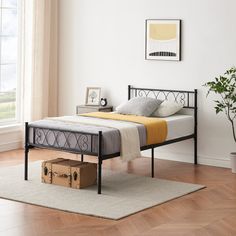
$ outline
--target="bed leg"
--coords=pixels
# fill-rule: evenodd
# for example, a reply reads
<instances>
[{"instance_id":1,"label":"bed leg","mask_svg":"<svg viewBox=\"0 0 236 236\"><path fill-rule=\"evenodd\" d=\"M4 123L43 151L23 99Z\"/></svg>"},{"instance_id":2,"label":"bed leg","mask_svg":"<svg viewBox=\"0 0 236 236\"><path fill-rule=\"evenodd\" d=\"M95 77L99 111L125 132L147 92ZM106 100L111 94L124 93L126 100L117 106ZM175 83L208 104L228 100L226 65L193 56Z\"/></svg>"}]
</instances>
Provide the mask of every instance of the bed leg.
<instances>
[{"instance_id":1,"label":"bed leg","mask_svg":"<svg viewBox=\"0 0 236 236\"><path fill-rule=\"evenodd\" d=\"M194 163L195 165L198 164L197 157L197 136L195 136L194 139Z\"/></svg>"},{"instance_id":2,"label":"bed leg","mask_svg":"<svg viewBox=\"0 0 236 236\"><path fill-rule=\"evenodd\" d=\"M29 150L28 147L25 147L25 163L24 176L24 180L28 180L28 154Z\"/></svg>"},{"instance_id":3,"label":"bed leg","mask_svg":"<svg viewBox=\"0 0 236 236\"><path fill-rule=\"evenodd\" d=\"M28 141L28 122L26 122L25 125L25 161L24 166L25 164L24 169L24 180L28 180L28 154L29 150Z\"/></svg>"},{"instance_id":4,"label":"bed leg","mask_svg":"<svg viewBox=\"0 0 236 236\"><path fill-rule=\"evenodd\" d=\"M84 162L84 156L85 155L81 154L81 162Z\"/></svg>"},{"instance_id":5,"label":"bed leg","mask_svg":"<svg viewBox=\"0 0 236 236\"><path fill-rule=\"evenodd\" d=\"M99 131L98 138L98 169L97 184L97 193L100 194L101 194L101 190L102 174L102 131Z\"/></svg>"},{"instance_id":6,"label":"bed leg","mask_svg":"<svg viewBox=\"0 0 236 236\"><path fill-rule=\"evenodd\" d=\"M197 130L198 123L197 120L198 114L197 103L198 105L197 98L197 89L195 89L194 92L194 163L196 166L197 162L197 138L198 136L197 133L198 135Z\"/></svg>"},{"instance_id":7,"label":"bed leg","mask_svg":"<svg viewBox=\"0 0 236 236\"><path fill-rule=\"evenodd\" d=\"M97 185L98 183L97 189L97 193L100 194L101 194L101 182L102 168L102 163L99 159L98 166L98 181Z\"/></svg>"},{"instance_id":8,"label":"bed leg","mask_svg":"<svg viewBox=\"0 0 236 236\"><path fill-rule=\"evenodd\" d=\"M154 178L154 148L151 148L151 177Z\"/></svg>"}]
</instances>

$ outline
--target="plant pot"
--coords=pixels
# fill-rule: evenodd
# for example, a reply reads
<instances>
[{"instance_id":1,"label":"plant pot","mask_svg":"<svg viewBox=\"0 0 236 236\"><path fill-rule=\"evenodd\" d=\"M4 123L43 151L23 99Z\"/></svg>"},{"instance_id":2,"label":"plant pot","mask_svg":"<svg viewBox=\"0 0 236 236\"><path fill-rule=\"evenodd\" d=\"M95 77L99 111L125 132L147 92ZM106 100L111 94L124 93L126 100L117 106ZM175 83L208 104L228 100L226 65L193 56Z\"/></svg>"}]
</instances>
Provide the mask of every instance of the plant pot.
<instances>
[{"instance_id":1,"label":"plant pot","mask_svg":"<svg viewBox=\"0 0 236 236\"><path fill-rule=\"evenodd\" d=\"M232 152L230 155L230 159L232 171L232 173L236 173L236 152Z\"/></svg>"}]
</instances>

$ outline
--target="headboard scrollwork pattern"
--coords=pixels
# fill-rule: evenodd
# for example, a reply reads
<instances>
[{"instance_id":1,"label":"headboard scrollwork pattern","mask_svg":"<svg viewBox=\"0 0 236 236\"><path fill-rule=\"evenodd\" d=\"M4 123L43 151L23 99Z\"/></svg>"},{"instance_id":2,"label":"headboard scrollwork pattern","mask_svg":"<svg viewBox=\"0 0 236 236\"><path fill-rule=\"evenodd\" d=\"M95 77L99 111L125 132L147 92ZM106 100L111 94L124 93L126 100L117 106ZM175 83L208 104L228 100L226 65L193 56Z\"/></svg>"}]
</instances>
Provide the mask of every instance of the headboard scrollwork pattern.
<instances>
[{"instance_id":1,"label":"headboard scrollwork pattern","mask_svg":"<svg viewBox=\"0 0 236 236\"><path fill-rule=\"evenodd\" d=\"M196 96L197 92L196 88L194 91L174 90L154 89L143 88L139 88L133 87L129 85L128 89L129 93L129 99L135 97L151 97L156 99L174 101L178 103L183 105L185 109L186 108L195 109L197 105L196 102Z\"/></svg>"}]
</instances>

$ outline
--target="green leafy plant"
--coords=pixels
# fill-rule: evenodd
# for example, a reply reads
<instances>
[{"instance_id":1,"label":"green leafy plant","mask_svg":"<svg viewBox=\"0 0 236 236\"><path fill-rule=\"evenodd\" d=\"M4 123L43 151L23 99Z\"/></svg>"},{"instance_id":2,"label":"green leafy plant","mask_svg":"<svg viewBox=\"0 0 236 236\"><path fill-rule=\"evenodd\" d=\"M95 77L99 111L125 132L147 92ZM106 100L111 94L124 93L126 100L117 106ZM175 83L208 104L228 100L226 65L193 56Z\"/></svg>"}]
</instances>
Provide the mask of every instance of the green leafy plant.
<instances>
[{"instance_id":1,"label":"green leafy plant","mask_svg":"<svg viewBox=\"0 0 236 236\"><path fill-rule=\"evenodd\" d=\"M226 114L227 118L230 122L232 129L233 137L236 144L236 136L234 123L236 118L236 67L233 67L228 70L222 76L216 77L214 81L207 82L204 86L209 88L208 89L207 95L208 97L209 93L213 92L219 95L220 99L221 100L215 100L216 104L214 108L215 108L216 114L222 112Z\"/></svg>"}]
</instances>

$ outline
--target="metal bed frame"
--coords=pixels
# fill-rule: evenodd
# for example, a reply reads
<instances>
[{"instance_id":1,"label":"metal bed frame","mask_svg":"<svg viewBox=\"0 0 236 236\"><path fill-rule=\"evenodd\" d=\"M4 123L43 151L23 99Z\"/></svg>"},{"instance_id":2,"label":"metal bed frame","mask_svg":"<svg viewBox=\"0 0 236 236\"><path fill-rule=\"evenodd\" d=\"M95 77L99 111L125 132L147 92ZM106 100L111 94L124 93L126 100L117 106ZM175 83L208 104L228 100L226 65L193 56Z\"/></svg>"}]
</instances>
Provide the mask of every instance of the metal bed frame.
<instances>
[{"instance_id":1,"label":"metal bed frame","mask_svg":"<svg viewBox=\"0 0 236 236\"><path fill-rule=\"evenodd\" d=\"M51 149L68 152L76 154L81 154L81 161L83 161L83 156L86 155L98 156L97 187L97 193L101 195L102 175L102 165L103 161L112 158L120 156L120 152L107 155L103 155L102 148L102 143L103 141L102 130L95 134L85 132L81 132L64 130L49 128L40 128L26 122L25 125L25 160L24 179L28 181L28 153L31 148L42 148ZM134 97L152 97L157 99L161 98L165 100L169 100L170 99L182 104L184 108L193 110L194 118L194 133L190 135L181 137L163 142L161 143L143 146L139 149L144 150L151 149L151 177L154 178L154 148L178 142L189 139L194 139L194 164L197 164L197 89L194 89L194 91L172 90L159 89L139 88L133 87L130 85L128 85L128 100ZM72 148L68 142L68 138L73 136L76 141L76 145ZM66 140L62 147L59 143L59 138L63 135ZM30 129L33 129L33 140L29 140L29 133ZM53 135L54 139L53 142L48 140L49 134Z\"/></svg>"}]
</instances>

